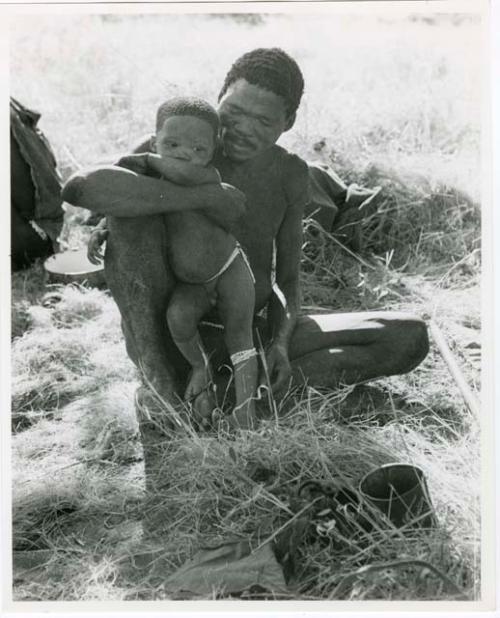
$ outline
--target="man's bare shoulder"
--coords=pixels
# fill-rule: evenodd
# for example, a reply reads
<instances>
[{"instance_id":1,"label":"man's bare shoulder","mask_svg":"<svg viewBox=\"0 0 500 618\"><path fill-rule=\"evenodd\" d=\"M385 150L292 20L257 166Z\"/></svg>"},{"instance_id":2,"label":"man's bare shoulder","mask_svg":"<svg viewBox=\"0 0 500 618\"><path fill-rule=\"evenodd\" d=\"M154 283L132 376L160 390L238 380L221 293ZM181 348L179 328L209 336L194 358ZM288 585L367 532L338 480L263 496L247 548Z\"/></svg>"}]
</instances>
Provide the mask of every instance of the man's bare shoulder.
<instances>
[{"instance_id":1,"label":"man's bare shoulder","mask_svg":"<svg viewBox=\"0 0 500 618\"><path fill-rule=\"evenodd\" d=\"M301 157L296 154L291 152L280 146L275 146L276 151L276 155L280 160L280 173L282 185L288 201L291 206L305 206L309 201L309 178L308 165Z\"/></svg>"},{"instance_id":2,"label":"man's bare shoulder","mask_svg":"<svg viewBox=\"0 0 500 618\"><path fill-rule=\"evenodd\" d=\"M283 165L287 167L291 167L295 170L302 167L307 167L306 162L298 155L281 146L277 144L273 146L274 156L279 157Z\"/></svg>"}]
</instances>

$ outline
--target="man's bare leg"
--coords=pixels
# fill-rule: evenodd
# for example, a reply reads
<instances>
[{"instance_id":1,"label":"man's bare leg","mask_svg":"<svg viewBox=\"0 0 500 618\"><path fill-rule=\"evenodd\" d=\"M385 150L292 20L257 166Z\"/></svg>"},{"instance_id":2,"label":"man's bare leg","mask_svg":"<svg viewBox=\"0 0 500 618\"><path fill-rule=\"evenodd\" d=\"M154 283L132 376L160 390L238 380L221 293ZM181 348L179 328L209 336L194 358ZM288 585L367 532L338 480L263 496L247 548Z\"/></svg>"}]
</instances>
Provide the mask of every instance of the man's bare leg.
<instances>
[{"instance_id":1,"label":"man's bare leg","mask_svg":"<svg viewBox=\"0 0 500 618\"><path fill-rule=\"evenodd\" d=\"M152 216L141 218L108 218L109 235L105 259L106 279L114 299L118 306L125 326L125 333L130 354L143 376L146 384L151 384L162 398L170 397L179 390L180 384L178 377L178 353L169 333L165 319L165 313L169 298L175 286L175 280L169 266L166 254L167 244L163 216Z\"/></svg>"},{"instance_id":2,"label":"man's bare leg","mask_svg":"<svg viewBox=\"0 0 500 618\"><path fill-rule=\"evenodd\" d=\"M131 218L107 219L110 232L107 243L105 262L106 279L122 317L122 324L129 356L140 370L142 384L136 392L136 410L145 460L146 489L153 500L159 485L168 484L168 478L158 472L162 467L161 462L171 432L175 427L167 408L178 401L183 386L179 377L185 364L169 334L165 317L168 300L175 283L166 259L166 243L164 223L161 216Z\"/></svg>"},{"instance_id":3,"label":"man's bare leg","mask_svg":"<svg viewBox=\"0 0 500 618\"><path fill-rule=\"evenodd\" d=\"M294 382L308 384L319 387L335 387L341 384L351 384L381 377L405 373L413 369L425 358L429 346L426 326L422 320L412 315L396 312L360 312L358 313L334 314L301 317L298 321L291 340L289 349Z\"/></svg>"}]
</instances>

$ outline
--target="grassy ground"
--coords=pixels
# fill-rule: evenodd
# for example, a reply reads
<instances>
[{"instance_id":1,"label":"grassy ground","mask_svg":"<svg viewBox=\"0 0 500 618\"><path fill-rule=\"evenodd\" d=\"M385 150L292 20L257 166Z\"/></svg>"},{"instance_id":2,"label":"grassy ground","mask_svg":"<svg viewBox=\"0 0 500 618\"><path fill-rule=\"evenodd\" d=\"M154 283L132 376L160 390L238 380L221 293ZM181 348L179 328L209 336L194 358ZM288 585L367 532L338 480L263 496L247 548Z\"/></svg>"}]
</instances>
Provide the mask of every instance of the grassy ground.
<instances>
[{"instance_id":1,"label":"grassy ground","mask_svg":"<svg viewBox=\"0 0 500 618\"><path fill-rule=\"evenodd\" d=\"M358 391L317 392L311 388L293 400L288 415L230 441L226 435L180 435L170 440L163 462L172 482L166 499L170 513L162 540L143 539L140 524L145 515L143 462L133 404L136 375L124 349L117 309L107 292L79 287L50 287L39 265L12 277L12 362L14 592L16 600L109 600L169 598L163 580L203 545L257 531L271 538L286 522L298 487L304 479L339 480L355 491L360 477L378 464L394 461L417 463L425 471L439 524L432 532L393 529L373 513L374 530L343 535L315 513L302 536L296 530L292 569L288 569L290 595L304 598L359 599L477 599L479 594L479 421L467 410L435 347L419 368L408 375L378 381ZM125 149L151 127L157 99L188 91L214 100L226 69L239 53L259 45L281 45L295 56L304 70L307 90L296 127L282 142L303 156L330 163L345 179L383 187L376 213L363 223L363 256L350 254L311 222L306 222L303 273L304 307L338 310L403 309L434 319L443 329L473 389L478 392L480 238L479 177L479 26L471 19L405 20L269 16L258 19L165 16L26 18L14 25L11 74L13 94L43 112L42 126L53 143L64 177L76 168ZM69 208L64 236L70 246L84 244L83 213ZM57 290L62 299L52 307L42 304L45 293Z\"/></svg>"}]
</instances>

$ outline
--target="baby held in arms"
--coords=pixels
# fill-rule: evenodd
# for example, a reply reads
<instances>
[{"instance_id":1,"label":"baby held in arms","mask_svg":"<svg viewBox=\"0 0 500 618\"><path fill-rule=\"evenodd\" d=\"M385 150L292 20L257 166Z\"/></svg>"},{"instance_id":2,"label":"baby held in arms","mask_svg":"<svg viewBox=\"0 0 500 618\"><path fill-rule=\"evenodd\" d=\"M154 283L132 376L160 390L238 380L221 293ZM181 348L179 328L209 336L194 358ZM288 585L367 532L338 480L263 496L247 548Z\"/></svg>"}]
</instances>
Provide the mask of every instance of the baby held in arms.
<instances>
[{"instance_id":1,"label":"baby held in arms","mask_svg":"<svg viewBox=\"0 0 500 618\"><path fill-rule=\"evenodd\" d=\"M173 340L192 368L185 394L185 401L192 402L196 421L207 425L214 406L210 387L212 383L209 362L198 331L198 323L214 307L224 327L224 340L233 366L236 404L232 414L232 423L241 428L252 428L255 415L254 397L256 393L258 366L252 333L255 300L254 277L246 255L234 236L224 226L220 213L212 219L210 209L198 210L192 209L165 214L168 244L167 249L169 263L178 282L170 299L166 316ZM219 173L211 163L218 142L219 120L216 110L203 100L189 97L170 99L158 108L156 122L156 134L151 139L151 153L123 157L118 165L140 174L159 177L180 185L190 186L222 182Z\"/></svg>"}]
</instances>

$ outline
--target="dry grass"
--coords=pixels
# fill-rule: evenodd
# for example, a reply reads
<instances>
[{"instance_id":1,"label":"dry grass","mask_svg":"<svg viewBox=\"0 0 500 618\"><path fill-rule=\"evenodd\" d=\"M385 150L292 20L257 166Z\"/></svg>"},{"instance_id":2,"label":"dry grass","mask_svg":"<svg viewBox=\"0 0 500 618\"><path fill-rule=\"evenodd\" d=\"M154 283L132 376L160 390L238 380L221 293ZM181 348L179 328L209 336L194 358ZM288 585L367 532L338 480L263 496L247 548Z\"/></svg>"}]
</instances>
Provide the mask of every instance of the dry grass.
<instances>
[{"instance_id":1,"label":"dry grass","mask_svg":"<svg viewBox=\"0 0 500 618\"><path fill-rule=\"evenodd\" d=\"M294 394L286 415L243 435L179 433L166 442L161 464L165 483L153 501L144 501L144 470L133 405L136 372L125 354L116 307L107 293L78 287L49 288L40 267L13 276L13 473L15 598L19 600L111 600L168 598L163 581L203 544L241 536L273 537L301 505L296 492L302 481L313 478L329 482L341 480L356 493L360 477L376 465L392 461L411 462L425 470L439 523L434 531L396 530L376 512L369 513L374 529L342 535L311 509L304 529L288 524L294 539L293 561L286 563L291 596L307 599L477 599L479 594L479 421L468 412L438 353L433 349L418 370L359 389ZM478 24L469 18L423 20L319 19L311 15L295 21L285 15L258 19L171 16L22 18L15 27L12 48L12 93L43 112L42 126L50 137L65 177L74 169L125 149L151 127L157 100L184 91L214 100L226 69L239 53L257 45L279 44L292 52L304 70L308 90L295 127L282 141L301 155L327 161L348 180L384 186L375 212L363 222L363 255L353 256L311 222L306 222L303 268L304 305L308 309L361 310L383 308L409 310L434 319L442 326L474 390L480 389L480 373L474 356L479 336L479 306L478 105ZM69 209L64 236L70 246L84 243L83 212ZM141 520L156 520L161 539L143 537ZM61 300L50 308L41 304L46 291L60 292ZM211 53L194 52L209 40Z\"/></svg>"}]
</instances>

